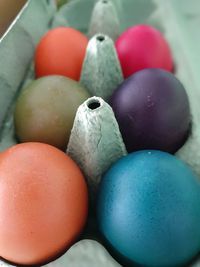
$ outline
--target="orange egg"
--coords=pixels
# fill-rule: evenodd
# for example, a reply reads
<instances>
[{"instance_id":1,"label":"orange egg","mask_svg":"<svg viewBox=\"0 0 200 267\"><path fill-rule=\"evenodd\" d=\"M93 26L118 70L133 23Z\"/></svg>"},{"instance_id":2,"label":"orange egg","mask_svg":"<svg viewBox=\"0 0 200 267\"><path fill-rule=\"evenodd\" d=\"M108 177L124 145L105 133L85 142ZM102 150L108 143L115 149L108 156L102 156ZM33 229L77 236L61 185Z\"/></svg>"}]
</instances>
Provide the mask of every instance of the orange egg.
<instances>
[{"instance_id":1,"label":"orange egg","mask_svg":"<svg viewBox=\"0 0 200 267\"><path fill-rule=\"evenodd\" d=\"M0 257L16 264L25 265L41 264L54 258L70 246L76 239L82 230L86 222L88 207L88 195L86 183L82 174L78 167L66 154L55 148L49 145L40 143L24 143L12 147L1 154L0 159Z\"/></svg>"},{"instance_id":2,"label":"orange egg","mask_svg":"<svg viewBox=\"0 0 200 267\"><path fill-rule=\"evenodd\" d=\"M35 72L37 77L45 76L50 75L63 75L75 80L79 80L82 66L85 55L88 42L87 37L80 32L72 28L68 27L59 27L49 31L41 40L37 47L35 55Z\"/></svg>"}]
</instances>

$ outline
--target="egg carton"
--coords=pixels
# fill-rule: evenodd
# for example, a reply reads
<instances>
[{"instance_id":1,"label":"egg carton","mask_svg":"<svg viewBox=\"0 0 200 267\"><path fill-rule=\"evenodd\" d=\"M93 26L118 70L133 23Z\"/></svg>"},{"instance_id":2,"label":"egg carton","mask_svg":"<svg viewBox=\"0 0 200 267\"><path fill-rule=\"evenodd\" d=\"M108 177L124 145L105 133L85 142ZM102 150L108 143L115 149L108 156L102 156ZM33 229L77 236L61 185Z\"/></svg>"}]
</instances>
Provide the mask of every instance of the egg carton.
<instances>
[{"instance_id":1,"label":"egg carton","mask_svg":"<svg viewBox=\"0 0 200 267\"><path fill-rule=\"evenodd\" d=\"M171 0L100 0L96 4L96 0L71 0L58 11L54 0L43 0L37 1L29 0L0 41L0 56L1 60L0 73L0 152L17 143L14 132L13 119L13 111L16 99L22 87L27 83L34 79L34 71L32 60L35 48L42 35L50 28L58 26L69 26L77 29L88 35L91 39L88 46L83 66L80 82L88 88L93 97L84 102L78 109L67 149L68 154L77 162L84 172L90 188L91 197L94 195L102 175L110 166L114 162L122 156L127 154L119 129L112 110L106 102L113 90L123 79L113 42L118 35L128 27L137 24L146 23L154 26L163 32L171 47L176 67L176 75L185 86L190 101L192 120L192 131L187 141L176 155L192 167L200 178L200 151L200 130L198 122L200 118L199 106L200 90L199 64L200 60L199 48L200 38L196 33L196 29L200 23L200 5L199 0ZM60 258L46 265L48 267L66 266L75 267L94 267L105 266L109 267L120 266L109 254L100 243L101 239L96 228L94 218L90 216L88 225L79 242L74 245ZM196 267L200 266L200 262L196 260L190 266ZM1 261L0 266L11 266Z\"/></svg>"}]
</instances>

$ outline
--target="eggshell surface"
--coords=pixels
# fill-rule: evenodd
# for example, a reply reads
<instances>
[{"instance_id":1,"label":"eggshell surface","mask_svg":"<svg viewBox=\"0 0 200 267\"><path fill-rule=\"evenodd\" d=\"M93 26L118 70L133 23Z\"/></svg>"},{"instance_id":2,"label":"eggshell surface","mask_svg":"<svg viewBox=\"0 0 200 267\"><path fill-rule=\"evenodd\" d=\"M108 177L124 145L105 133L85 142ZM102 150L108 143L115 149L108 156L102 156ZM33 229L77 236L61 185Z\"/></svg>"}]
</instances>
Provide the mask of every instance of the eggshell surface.
<instances>
[{"instance_id":1,"label":"eggshell surface","mask_svg":"<svg viewBox=\"0 0 200 267\"><path fill-rule=\"evenodd\" d=\"M16 103L14 118L16 134L21 142L43 142L55 146L60 149L65 150L67 146L77 109L86 99L90 96L84 87L83 87L77 82L66 77L56 75L52 75L37 79L28 85L21 93Z\"/></svg>"},{"instance_id":2,"label":"eggshell surface","mask_svg":"<svg viewBox=\"0 0 200 267\"><path fill-rule=\"evenodd\" d=\"M40 77L50 75L62 75L78 81L79 80L82 66L86 51L88 40L86 36L80 32L72 28L68 27L58 27L47 32L43 37L39 43L36 49L35 56L35 69L36 77Z\"/></svg>"},{"instance_id":3,"label":"eggshell surface","mask_svg":"<svg viewBox=\"0 0 200 267\"><path fill-rule=\"evenodd\" d=\"M97 209L97 215L100 230L110 246L119 256L122 262L136 263L145 266L157 266L162 267L182 265L186 263L194 257L200 250L200 229L199 225L200 221L200 183L197 178L189 168L182 162L175 157L165 152L157 151L141 151L129 154L118 161L111 168L104 176L100 186Z\"/></svg>"},{"instance_id":4,"label":"eggshell surface","mask_svg":"<svg viewBox=\"0 0 200 267\"><path fill-rule=\"evenodd\" d=\"M130 152L145 149L156 149L169 152L174 153L183 145L187 138L190 130L190 125L191 121L189 100L185 89L179 80L171 73L161 69L155 69L151 68L139 71L124 81L114 92L109 101L119 125L121 133L127 149Z\"/></svg>"},{"instance_id":5,"label":"eggshell surface","mask_svg":"<svg viewBox=\"0 0 200 267\"><path fill-rule=\"evenodd\" d=\"M155 28L149 25L137 25L127 29L125 32L123 32L116 42L116 48L123 72L125 79L137 71L147 68L161 68L169 71L173 71L173 61L171 53L170 48L162 33Z\"/></svg>"},{"instance_id":6,"label":"eggshell surface","mask_svg":"<svg viewBox=\"0 0 200 267\"><path fill-rule=\"evenodd\" d=\"M52 259L72 245L82 230L86 222L88 206L88 198L87 187L83 176L77 165L64 153L53 147L45 144L37 143L23 143L15 146L1 153L0 160L0 245L0 257L19 265L28 265L41 264Z\"/></svg>"}]
</instances>

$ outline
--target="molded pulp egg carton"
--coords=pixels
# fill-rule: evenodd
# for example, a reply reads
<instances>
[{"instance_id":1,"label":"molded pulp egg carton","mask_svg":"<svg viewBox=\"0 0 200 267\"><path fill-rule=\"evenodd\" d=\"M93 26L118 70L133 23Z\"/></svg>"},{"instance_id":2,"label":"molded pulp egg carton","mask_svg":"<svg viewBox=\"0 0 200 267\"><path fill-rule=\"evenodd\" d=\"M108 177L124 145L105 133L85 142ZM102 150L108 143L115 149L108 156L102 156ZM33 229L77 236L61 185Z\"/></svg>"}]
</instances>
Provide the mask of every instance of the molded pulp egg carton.
<instances>
[{"instance_id":1,"label":"molded pulp egg carton","mask_svg":"<svg viewBox=\"0 0 200 267\"><path fill-rule=\"evenodd\" d=\"M34 74L32 60L35 47L42 35L50 28L58 26L69 26L77 29L87 34L89 28L91 36L99 26L105 28L105 31L112 29L109 34L114 35L135 24L146 23L153 25L162 31L169 42L174 58L177 76L185 86L190 100L192 119L192 131L185 145L175 154L189 164L200 177L200 130L198 122L200 121L200 107L199 103L200 95L200 55L199 51L200 43L200 37L197 33L200 22L200 0L106 0L112 2L116 9L116 15L109 10L102 21L100 14L93 23L93 28L89 27L95 2L97 0L71 0L58 11L53 0L29 0L0 41L0 151L16 143L13 124L13 110L16 98L22 86L34 78ZM120 134L119 129L111 109L102 98L94 97L79 107L68 146L68 153L75 159L85 172L92 193L94 192L103 172L118 158L127 153ZM98 49L97 37L93 37L89 45L83 68L81 79L82 83L93 87L93 95L101 96L106 99L104 86L109 83L110 88L122 81L122 75L113 46L112 40L105 36L104 43L105 50L97 51L96 55L91 56L90 51L94 46ZM89 223L79 242L70 248L63 256L45 266L52 267L64 266L77 267L95 267L104 266L109 267L120 266L108 253L104 247L96 240L100 240L93 219L89 217ZM98 72L94 74L100 63L106 65L111 61L111 72L101 80L106 73ZM191 266L200 266L197 259ZM10 266L10 265L0 261L0 266ZM97 85L100 80L104 81L98 89ZM90 109L92 103L98 108ZM94 75L91 81L90 74ZM79 144L84 144L81 149ZM104 27L107 22L108 27ZM110 32L100 32L104 34Z\"/></svg>"}]
</instances>

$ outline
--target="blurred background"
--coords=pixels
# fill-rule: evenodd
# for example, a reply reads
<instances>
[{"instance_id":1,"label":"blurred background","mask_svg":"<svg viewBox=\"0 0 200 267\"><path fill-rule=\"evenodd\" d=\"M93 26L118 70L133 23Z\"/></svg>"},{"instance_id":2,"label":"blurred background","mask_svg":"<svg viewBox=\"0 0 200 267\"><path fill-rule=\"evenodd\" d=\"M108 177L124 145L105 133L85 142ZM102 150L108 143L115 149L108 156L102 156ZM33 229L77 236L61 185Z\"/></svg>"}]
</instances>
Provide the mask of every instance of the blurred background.
<instances>
[{"instance_id":1,"label":"blurred background","mask_svg":"<svg viewBox=\"0 0 200 267\"><path fill-rule=\"evenodd\" d=\"M0 0L0 37L5 32L8 27L22 7L25 4L26 0Z\"/></svg>"},{"instance_id":2,"label":"blurred background","mask_svg":"<svg viewBox=\"0 0 200 267\"><path fill-rule=\"evenodd\" d=\"M17 15L20 10L27 1L28 0L0 0L0 38L7 29ZM55 0L57 4L58 8L62 5L68 1L69 0Z\"/></svg>"}]
</instances>

